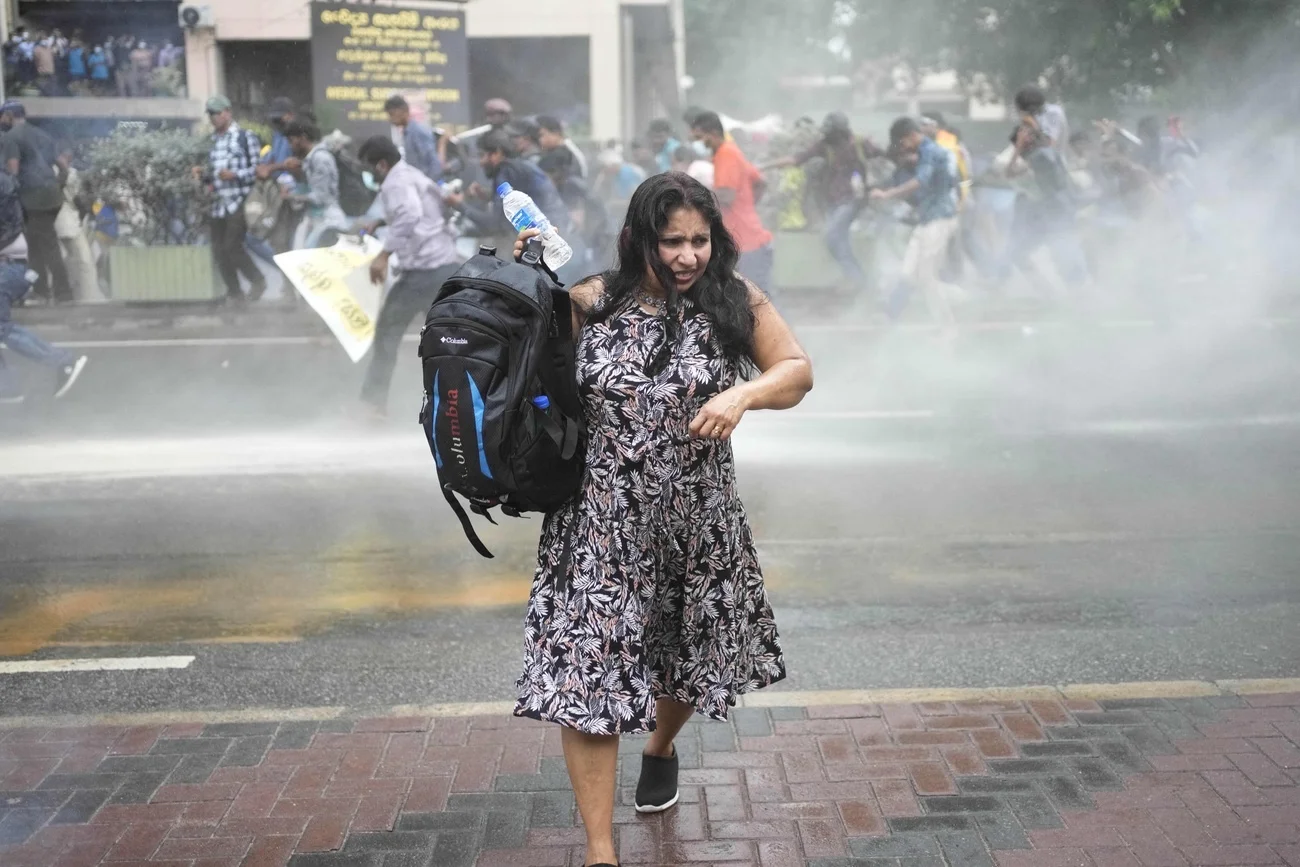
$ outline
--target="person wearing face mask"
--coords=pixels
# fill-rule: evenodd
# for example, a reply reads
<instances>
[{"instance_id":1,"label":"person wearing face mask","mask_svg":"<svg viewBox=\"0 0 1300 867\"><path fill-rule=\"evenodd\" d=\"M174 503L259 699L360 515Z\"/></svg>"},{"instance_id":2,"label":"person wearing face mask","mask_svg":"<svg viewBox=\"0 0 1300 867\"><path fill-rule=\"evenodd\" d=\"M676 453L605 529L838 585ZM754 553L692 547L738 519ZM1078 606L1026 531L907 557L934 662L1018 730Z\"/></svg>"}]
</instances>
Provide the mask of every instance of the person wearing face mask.
<instances>
[{"instance_id":1,"label":"person wearing face mask","mask_svg":"<svg viewBox=\"0 0 1300 867\"><path fill-rule=\"evenodd\" d=\"M713 154L714 190L722 208L725 224L740 248L741 258L738 266L744 275L766 290L770 292L774 263L773 234L764 227L756 207L767 185L761 174L745 157L736 142L727 140L720 116L712 112L703 112L697 116L692 131L695 140L703 142Z\"/></svg>"},{"instance_id":2,"label":"person wearing face mask","mask_svg":"<svg viewBox=\"0 0 1300 867\"><path fill-rule=\"evenodd\" d=\"M372 417L385 418L392 375L403 334L415 316L428 310L442 286L458 269L462 261L455 248L455 238L446 219L447 207L459 203L459 194L445 193L420 170L406 162L389 136L375 136L363 143L358 159L369 168L381 185L380 194L388 230L382 252L370 263L371 282L382 287L388 276L390 259L396 255L401 271L387 295L375 326L374 348L362 391L362 402ZM378 224L368 223L364 228L373 234Z\"/></svg>"},{"instance_id":3,"label":"person wearing face mask","mask_svg":"<svg viewBox=\"0 0 1300 867\"><path fill-rule=\"evenodd\" d=\"M588 431L584 484L572 501L546 516L525 631L525 661L515 714L561 725L564 754L587 836L586 865L613 867L617 862L612 826L620 734L653 732L644 750L634 807L642 813L665 812L679 801L676 735L695 713L722 721L739 696L783 679L785 663L749 527L737 492L730 438L748 411L795 407L812 387L811 361L764 292L735 272L739 254L712 191L683 173L664 173L648 179L634 193L619 237L617 267L572 288L577 373ZM516 241L516 258L522 254L529 230Z\"/></svg>"}]
</instances>

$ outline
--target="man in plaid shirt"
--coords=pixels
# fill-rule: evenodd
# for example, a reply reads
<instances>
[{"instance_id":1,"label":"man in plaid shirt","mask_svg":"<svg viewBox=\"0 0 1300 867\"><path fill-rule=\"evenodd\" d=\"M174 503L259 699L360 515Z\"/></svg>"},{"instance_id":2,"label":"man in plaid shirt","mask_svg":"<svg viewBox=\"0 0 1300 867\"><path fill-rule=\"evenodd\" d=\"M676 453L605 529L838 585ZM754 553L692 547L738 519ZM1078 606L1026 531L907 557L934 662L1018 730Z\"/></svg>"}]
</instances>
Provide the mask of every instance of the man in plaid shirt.
<instances>
[{"instance_id":1,"label":"man in plaid shirt","mask_svg":"<svg viewBox=\"0 0 1300 867\"><path fill-rule=\"evenodd\" d=\"M204 178L213 194L210 216L211 244L216 265L227 288L227 298L242 302L245 297L238 277L241 272L248 278L250 285L249 297L253 300L260 298L266 289L265 277L252 260L244 245L247 227L244 215L244 202L254 187L261 146L256 135L241 128L233 119L230 100L218 94L207 101L206 111L214 130Z\"/></svg>"}]
</instances>

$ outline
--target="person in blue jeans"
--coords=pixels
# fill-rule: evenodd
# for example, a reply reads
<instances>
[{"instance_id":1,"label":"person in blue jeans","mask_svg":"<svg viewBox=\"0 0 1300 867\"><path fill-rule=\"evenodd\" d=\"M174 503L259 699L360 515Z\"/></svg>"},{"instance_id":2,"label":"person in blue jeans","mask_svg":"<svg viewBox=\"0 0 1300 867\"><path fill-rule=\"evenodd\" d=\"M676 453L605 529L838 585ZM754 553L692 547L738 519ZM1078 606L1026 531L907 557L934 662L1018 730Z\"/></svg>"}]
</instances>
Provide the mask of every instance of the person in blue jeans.
<instances>
[{"instance_id":1,"label":"person in blue jeans","mask_svg":"<svg viewBox=\"0 0 1300 867\"><path fill-rule=\"evenodd\" d=\"M55 398L61 398L68 392L79 377L88 359L50 344L26 328L12 321L12 307L21 302L31 286L27 276L26 240L20 235L18 240L0 252L0 341L9 349L41 365L53 368L57 371ZM17 379L0 352L0 404L21 403L25 398Z\"/></svg>"},{"instance_id":2,"label":"person in blue jeans","mask_svg":"<svg viewBox=\"0 0 1300 867\"><path fill-rule=\"evenodd\" d=\"M27 240L23 232L24 220L17 179L9 172L0 172L0 342L9 349L41 365L57 370L55 397L60 398L68 392L84 369L87 359L51 345L27 329L12 321L12 307L21 302L32 286L34 272L29 269ZM16 378L0 352L0 403L10 404L22 402L25 397Z\"/></svg>"}]
</instances>

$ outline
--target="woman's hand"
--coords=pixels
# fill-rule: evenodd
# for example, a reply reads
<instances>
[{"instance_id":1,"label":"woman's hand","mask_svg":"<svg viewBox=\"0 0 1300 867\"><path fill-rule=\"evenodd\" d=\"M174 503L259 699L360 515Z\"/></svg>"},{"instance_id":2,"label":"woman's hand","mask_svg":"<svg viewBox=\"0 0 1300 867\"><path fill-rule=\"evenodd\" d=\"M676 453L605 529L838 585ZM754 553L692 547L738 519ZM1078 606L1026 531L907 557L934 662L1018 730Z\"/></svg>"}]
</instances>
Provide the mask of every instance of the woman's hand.
<instances>
[{"instance_id":1,"label":"woman's hand","mask_svg":"<svg viewBox=\"0 0 1300 867\"><path fill-rule=\"evenodd\" d=\"M743 386L736 386L721 393L710 400L699 412L690 425L691 436L701 439L727 440L735 430L748 407L748 402L742 390Z\"/></svg>"},{"instance_id":2,"label":"woman's hand","mask_svg":"<svg viewBox=\"0 0 1300 867\"><path fill-rule=\"evenodd\" d=\"M515 242L513 252L514 260L517 262L521 261L526 242L531 238L542 234L539 230L530 228L520 232Z\"/></svg>"}]
</instances>

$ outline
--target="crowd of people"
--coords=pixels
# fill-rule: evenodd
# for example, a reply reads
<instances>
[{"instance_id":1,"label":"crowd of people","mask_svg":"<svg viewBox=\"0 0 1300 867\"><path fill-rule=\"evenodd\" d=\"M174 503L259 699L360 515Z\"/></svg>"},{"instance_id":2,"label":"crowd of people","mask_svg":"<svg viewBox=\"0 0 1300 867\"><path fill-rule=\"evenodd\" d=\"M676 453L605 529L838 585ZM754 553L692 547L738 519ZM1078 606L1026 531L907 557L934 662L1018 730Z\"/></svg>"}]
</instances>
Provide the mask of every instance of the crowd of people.
<instances>
[{"instance_id":1,"label":"crowd of people","mask_svg":"<svg viewBox=\"0 0 1300 867\"><path fill-rule=\"evenodd\" d=\"M1001 152L972 153L960 132L938 112L896 120L882 144L856 133L844 112L832 112L819 124L802 117L787 135L759 140L739 125L724 129L714 113L689 108L683 120L693 142L685 145L667 119L652 122L643 141L630 145L631 169L611 162L611 171L638 177L666 170L684 171L715 190L753 274L767 278L773 266L770 227L790 231L821 231L827 253L842 273L844 286L854 297L872 300L883 315L898 317L914 294L921 294L935 322L950 336L956 327L953 307L971 299L976 287L988 295L998 295L1019 273L1036 292L1049 285L1077 290L1113 276L1107 266L1126 257L1116 255L1115 238L1143 226L1145 237L1185 248L1203 233L1195 183L1199 150L1178 119L1143 118L1132 132L1110 120L1098 120L1088 131L1071 131L1066 111L1034 85L1015 94L1012 132ZM859 254L864 235L876 254L865 264ZM1054 275L1042 274L1040 251L1047 253Z\"/></svg>"},{"instance_id":2,"label":"crowd of people","mask_svg":"<svg viewBox=\"0 0 1300 867\"><path fill-rule=\"evenodd\" d=\"M97 96L150 97L158 95L181 95L184 81L184 47L172 41L153 44L132 34L89 36L80 27L67 36L59 29L31 31L25 28L11 33L4 46L4 73L7 92L18 96Z\"/></svg>"},{"instance_id":3,"label":"crowd of people","mask_svg":"<svg viewBox=\"0 0 1300 867\"><path fill-rule=\"evenodd\" d=\"M213 130L206 165L193 167L194 180L207 196L209 237L228 304L261 300L278 252L333 245L343 233L404 234L389 205L397 200L422 234L436 234L438 251L398 295L408 296L382 323L378 344L395 346L411 317L433 297L465 236L507 246L514 234L496 190L504 183L531 196L575 251L559 277L568 283L614 265L618 229L633 193L649 176L683 172L713 192L740 254L739 271L779 298L773 270L779 254L772 229L819 232L849 291L888 317L899 318L917 294L946 338L956 336L958 309L979 289L995 292L1020 272L1034 286L1047 285L1036 253L1045 248L1061 285L1078 289L1097 278L1108 242L1140 220L1153 218L1192 239L1198 230L1192 177L1199 151L1177 120L1143 119L1134 133L1109 120L1072 132L1065 110L1032 85L1016 93L1014 130L1000 155L976 155L939 113L897 119L883 145L858 134L846 114L832 111L820 124L803 117L784 136L759 138L714 112L690 107L679 126L666 118L653 121L641 139L583 150L554 116L517 117L507 100L488 100L482 126L456 136L413 120L411 108L400 95L388 99L389 135L354 144L338 131L325 136L311 110L282 97L271 101L266 119L272 133L268 143L236 122L229 99L214 96L205 106ZM3 164L19 186L33 279L28 303L60 303L99 295L99 279L80 225L76 172L65 149L27 121L20 101L0 106ZM391 351L376 351L380 369L367 389L367 401L383 413ZM861 236L889 233L894 247L879 242L870 261L860 259ZM159 62L158 53L143 47L138 68ZM60 232L60 221L79 230Z\"/></svg>"},{"instance_id":4,"label":"crowd of people","mask_svg":"<svg viewBox=\"0 0 1300 867\"><path fill-rule=\"evenodd\" d=\"M1097 134L1071 133L1065 111L1031 86L1016 95L1015 130L1004 153L983 161L970 154L960 134L938 113L895 121L883 146L856 133L847 114L833 111L819 126L803 119L785 141L758 140L712 111L691 107L683 119L684 135L667 118L651 122L643 139L583 152L553 115L519 118L503 98L484 104L484 125L456 136L413 120L410 105L398 94L388 99L389 134L355 144L338 132L325 137L311 111L281 97L272 101L267 119L273 135L267 144L234 121L230 100L215 96L206 105L213 132L208 162L193 171L211 197L209 221L214 258L231 304L261 300L279 251L333 245L340 235L384 231L399 238L418 225L420 237L392 242L410 250L436 242L437 255L419 254L424 267L402 283L379 331L378 372L372 376L366 401L382 414L394 347L416 311L428 306L458 255L456 239L465 236L507 246L514 234L497 191L502 183L530 195L575 251L559 276L566 284L612 266L622 217L635 190L651 175L683 171L713 192L740 254L739 271L769 292L774 292L774 228L819 229L848 289L895 318L917 294L947 339L956 335L957 308L971 297L970 287L997 288L1018 271L1037 282L1035 253L1045 246L1063 283L1081 287L1096 271L1079 223L1087 209L1114 220L1117 207L1131 214L1169 195L1186 204L1188 165L1197 149L1175 123L1165 131L1145 120L1134 134L1111 122L1098 123ZM861 262L855 238L880 227L907 231L892 269L882 267L883 254ZM399 201L406 216L395 224L390 203Z\"/></svg>"}]
</instances>

